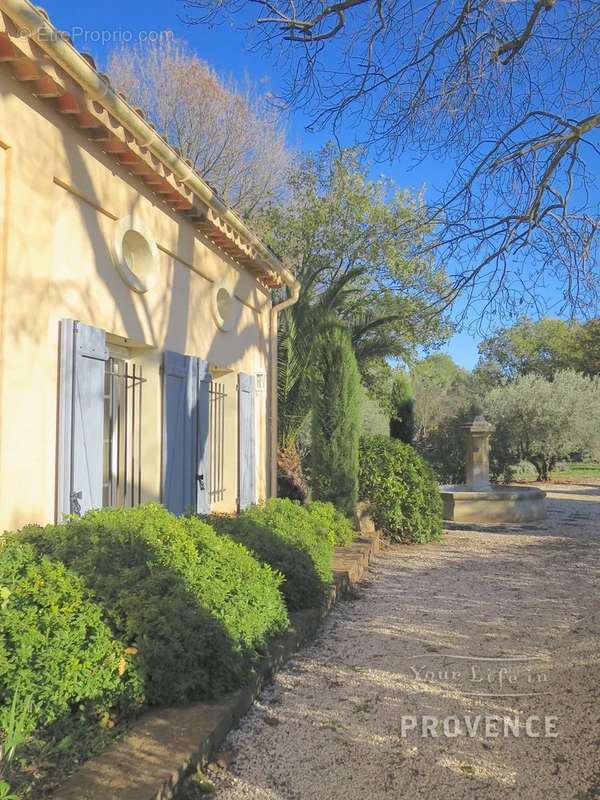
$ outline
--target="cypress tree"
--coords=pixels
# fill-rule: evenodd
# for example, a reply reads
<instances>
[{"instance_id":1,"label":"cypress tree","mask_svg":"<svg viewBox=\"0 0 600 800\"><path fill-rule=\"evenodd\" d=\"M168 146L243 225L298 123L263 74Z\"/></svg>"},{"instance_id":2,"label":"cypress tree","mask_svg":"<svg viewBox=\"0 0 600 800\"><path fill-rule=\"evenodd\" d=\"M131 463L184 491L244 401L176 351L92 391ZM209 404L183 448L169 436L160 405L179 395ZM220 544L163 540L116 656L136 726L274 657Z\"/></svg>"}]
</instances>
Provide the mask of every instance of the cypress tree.
<instances>
[{"instance_id":1,"label":"cypress tree","mask_svg":"<svg viewBox=\"0 0 600 800\"><path fill-rule=\"evenodd\" d=\"M411 385L408 376L402 372L398 372L395 376L391 391L390 403L391 407L390 432L390 437L399 440L408 444L412 444L414 436L414 399Z\"/></svg>"},{"instance_id":2,"label":"cypress tree","mask_svg":"<svg viewBox=\"0 0 600 800\"><path fill-rule=\"evenodd\" d=\"M354 515L358 492L359 448L360 428L360 377L356 359L349 334L343 326L336 322L329 323L317 338L314 351L312 382L312 486L314 499L332 502L339 509L350 516Z\"/></svg>"}]
</instances>

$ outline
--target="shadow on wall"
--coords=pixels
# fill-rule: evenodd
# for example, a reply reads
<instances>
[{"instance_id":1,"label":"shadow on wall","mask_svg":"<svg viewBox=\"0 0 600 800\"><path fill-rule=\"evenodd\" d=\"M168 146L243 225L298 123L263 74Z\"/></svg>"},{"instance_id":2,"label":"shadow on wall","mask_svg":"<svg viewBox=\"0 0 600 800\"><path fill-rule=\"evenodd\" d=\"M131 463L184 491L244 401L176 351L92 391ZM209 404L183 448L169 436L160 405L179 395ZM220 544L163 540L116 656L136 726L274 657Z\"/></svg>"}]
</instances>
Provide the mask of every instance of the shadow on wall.
<instances>
[{"instance_id":1,"label":"shadow on wall","mask_svg":"<svg viewBox=\"0 0 600 800\"><path fill-rule=\"evenodd\" d=\"M159 213L164 214L177 224L177 254L182 262L179 268L172 257L170 295L165 313L164 336L159 336L154 327L153 313L148 304L150 294L137 294L137 303L133 302L134 292L126 290L113 262L112 241L107 242L98 220L98 212L82 201L77 201L83 225L94 253L96 273L114 299L116 310L130 339L156 346L159 339L167 342L168 349L185 354L192 315L191 302L192 275L185 263L193 263L197 235L192 226L167 209L160 206L156 198L140 180L106 162L106 157L87 141L70 141L65 136L64 146L72 176L79 191L101 208L102 203L96 192L93 180L80 153L81 147L102 163L120 178L137 190L136 200L126 213L134 217L143 197ZM231 362L241 359L257 342L248 334L255 329L248 325L245 329L229 334L218 332L214 334L207 350L207 361L220 363L224 354L219 344L226 339L228 357ZM211 247L224 262L238 270L242 269L230 261L227 255ZM90 318L83 321L94 325L95 318L91 297L86 307L92 311ZM152 341L148 342L143 322L151 332ZM144 313L142 319L135 306L140 303ZM202 320L196 319L195 324L202 326Z\"/></svg>"},{"instance_id":2,"label":"shadow on wall","mask_svg":"<svg viewBox=\"0 0 600 800\"><path fill-rule=\"evenodd\" d=\"M176 252L184 264L179 264L171 257L170 288L158 320L149 305L149 295L143 294L134 298L133 293L125 287L113 263L112 243L108 241L99 223L98 212L82 201L77 201L77 207L94 256L96 274L115 302L115 313L130 339L156 346L161 341L167 341L167 349L184 354L189 351L190 326L193 316L191 307L192 287L192 273L185 263L193 263L197 236L192 227L167 210L159 207L155 198L140 180L125 174L121 178L139 190L136 200L127 212L134 217L142 198L160 212L165 214L177 224L177 241ZM240 361L249 351L261 349L261 342L255 325L248 324L237 331L230 333L215 332L208 344L206 359L209 363L220 363L226 365ZM71 175L79 191L101 208L102 203L96 192L93 180L80 151L81 147L103 163L107 160L87 142L78 142L65 136L63 140ZM97 319L92 296L81 296L82 306L76 301L72 303L74 318L81 319L82 307L86 310L86 323L95 324ZM186 431L195 429L194 408L188 408L180 413L188 415L180 423ZM195 317L194 323L205 335L215 324ZM54 287L58 298L63 295L66 286ZM167 462L162 469L167 474L173 471ZM200 451L204 452L207 442L200 442ZM157 331L157 323L164 329L164 336ZM228 257L223 253L218 254L229 265ZM151 331L150 343L145 331ZM201 434L205 439L208 433L201 430ZM267 343L263 342L262 346L265 351ZM113 172L115 165L109 165ZM172 458L168 452L165 457Z\"/></svg>"},{"instance_id":3,"label":"shadow on wall","mask_svg":"<svg viewBox=\"0 0 600 800\"><path fill-rule=\"evenodd\" d=\"M79 281L65 269L49 277L48 267L35 261L35 254L31 254L31 214L14 214L10 220L11 262L6 271L2 313L9 310L3 334L30 351L26 364L30 371L48 375L47 353L35 347L27 347L26 338L35 345L52 337L52 345L58 353L59 331L47 328L48 309L62 309L60 314L155 347L166 340L168 349L183 353L196 346L195 335L203 342L202 351L208 361L229 366L250 354L259 353L266 357L268 342L254 325L244 319L239 331L227 334L215 330L212 320L203 320L191 305L198 280L184 264L194 262L195 243L199 241L245 277L245 271L236 265L213 244L205 241L181 215L167 209L139 178L133 176L57 114L53 107L38 103L20 83L9 91L35 111L29 135L32 140L43 138L50 123L60 138L43 165L33 157L20 157L18 178L33 187L40 186L40 192L31 203L31 212L36 215L36 229L39 240L48 241L48 252L53 247L59 259L58 238L65 249L65 262L76 266L79 256L93 261L93 280ZM162 253L160 260L169 258L168 289L136 295L125 286L114 265L112 234L115 224L112 211L137 216L146 204L158 217L164 213L166 222L153 227L170 231L168 245L178 254L182 264ZM62 203L53 203L49 214L47 202L52 202L50 191L61 192L66 190L48 185L41 187L40 181L51 182L56 168L89 202L74 197L66 215L64 236L55 232L60 225L59 210ZM126 208L114 208L105 219L97 209L105 207L112 183L120 206L126 194L122 182L135 190ZM29 276L19 266L19 248L28 248ZM106 312L106 301L98 298L111 297L114 308L100 318L99 309L101 302ZM24 522L20 511L16 509L9 527L18 527ZM52 426L37 422L41 435ZM44 476L47 485L52 481L50 466ZM94 161L105 169L104 175L96 171ZM54 387L44 386L48 396ZM67 222L74 227L70 237ZM54 444L48 439L46 450ZM25 373L24 386L30 380ZM5 377L0 369L0 382ZM115 321L113 330L108 322Z\"/></svg>"}]
</instances>

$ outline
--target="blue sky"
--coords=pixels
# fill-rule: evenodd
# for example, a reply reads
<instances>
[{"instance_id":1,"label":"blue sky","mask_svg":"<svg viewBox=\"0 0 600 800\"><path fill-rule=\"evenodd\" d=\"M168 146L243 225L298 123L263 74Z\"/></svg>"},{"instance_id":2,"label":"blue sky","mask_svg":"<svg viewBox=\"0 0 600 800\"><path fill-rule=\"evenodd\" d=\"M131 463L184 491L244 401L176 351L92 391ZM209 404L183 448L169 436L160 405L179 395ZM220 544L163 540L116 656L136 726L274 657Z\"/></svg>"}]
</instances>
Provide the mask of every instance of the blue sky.
<instances>
[{"instance_id":1,"label":"blue sky","mask_svg":"<svg viewBox=\"0 0 600 800\"><path fill-rule=\"evenodd\" d=\"M202 58L208 62L222 75L240 78L245 74L276 92L279 87L277 71L272 61L252 48L244 33L226 25L210 28L199 25L188 25L182 20L183 10L177 0L130 0L120 3L110 0L100 3L75 4L70 0L46 0L44 5L54 25L71 34L76 48L91 53L101 65L110 49L121 42L138 41L140 36L155 35L171 31L177 36L186 39ZM434 187L445 177L446 169L440 162L429 159L412 169L407 159L400 163L378 165L376 172L390 174L400 187L419 190L423 187ZM472 369L477 359L477 345L479 337L468 332L456 334L444 349L462 366ZM328 139L327 133L310 133L305 130L307 119L297 111L290 118L289 134L291 145L307 150L316 149Z\"/></svg>"}]
</instances>

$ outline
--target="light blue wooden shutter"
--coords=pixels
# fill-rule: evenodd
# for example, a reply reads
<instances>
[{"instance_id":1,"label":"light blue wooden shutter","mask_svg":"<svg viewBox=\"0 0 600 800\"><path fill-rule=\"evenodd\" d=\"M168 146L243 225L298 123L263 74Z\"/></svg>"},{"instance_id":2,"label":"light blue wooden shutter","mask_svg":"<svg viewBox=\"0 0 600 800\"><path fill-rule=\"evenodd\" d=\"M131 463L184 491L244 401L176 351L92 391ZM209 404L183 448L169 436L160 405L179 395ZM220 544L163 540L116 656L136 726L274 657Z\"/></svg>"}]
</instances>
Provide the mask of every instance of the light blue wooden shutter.
<instances>
[{"instance_id":1,"label":"light blue wooden shutter","mask_svg":"<svg viewBox=\"0 0 600 800\"><path fill-rule=\"evenodd\" d=\"M175 514L183 514L196 508L197 424L198 365L196 359L168 351L164 355L163 388L163 504Z\"/></svg>"},{"instance_id":2,"label":"light blue wooden shutter","mask_svg":"<svg viewBox=\"0 0 600 800\"><path fill-rule=\"evenodd\" d=\"M58 460L58 491L57 514L59 521L66 514L82 514L91 509L102 507L105 372L108 353L104 331L72 320L62 320L60 327L59 409Z\"/></svg>"},{"instance_id":3,"label":"light blue wooden shutter","mask_svg":"<svg viewBox=\"0 0 600 800\"><path fill-rule=\"evenodd\" d=\"M210 433L209 429L210 405L210 390L212 378L208 363L197 358L198 382L198 458L196 479L196 509L198 514L210 514L210 506L209 483L210 477Z\"/></svg>"},{"instance_id":4,"label":"light blue wooden shutter","mask_svg":"<svg viewBox=\"0 0 600 800\"><path fill-rule=\"evenodd\" d=\"M253 376L240 373L239 378L239 506L242 511L257 502L256 467L256 433L255 410L255 380Z\"/></svg>"}]
</instances>

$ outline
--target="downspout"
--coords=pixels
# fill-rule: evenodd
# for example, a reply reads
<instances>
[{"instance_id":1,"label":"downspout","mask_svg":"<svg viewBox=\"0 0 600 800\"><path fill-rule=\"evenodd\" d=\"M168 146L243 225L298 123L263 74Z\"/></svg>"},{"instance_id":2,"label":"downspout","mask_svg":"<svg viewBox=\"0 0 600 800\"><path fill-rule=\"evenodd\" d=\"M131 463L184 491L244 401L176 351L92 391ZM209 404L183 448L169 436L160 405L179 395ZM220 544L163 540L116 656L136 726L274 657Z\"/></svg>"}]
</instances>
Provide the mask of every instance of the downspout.
<instances>
[{"instance_id":1,"label":"downspout","mask_svg":"<svg viewBox=\"0 0 600 800\"><path fill-rule=\"evenodd\" d=\"M272 307L270 313L270 348L269 352L270 360L268 391L269 422L268 426L269 436L269 497L277 497L277 466L278 444L278 325L280 313L293 305L298 301L300 293L300 285L290 272L286 270L292 278L291 282L285 282L291 293L287 299Z\"/></svg>"}]
</instances>

